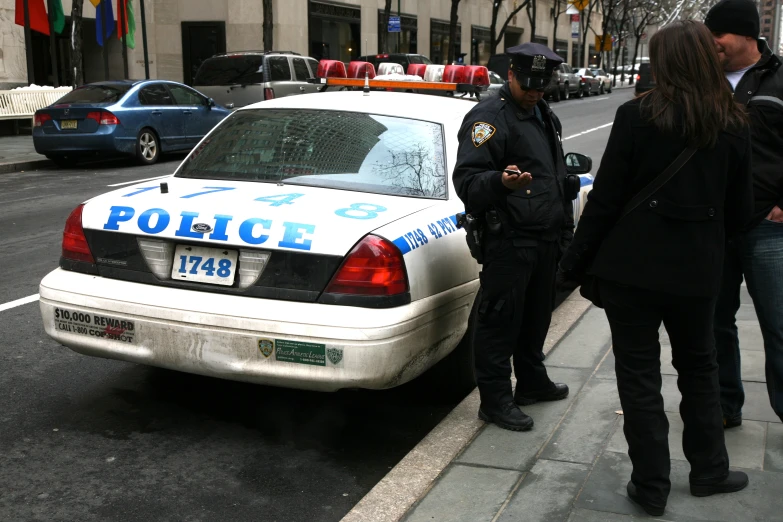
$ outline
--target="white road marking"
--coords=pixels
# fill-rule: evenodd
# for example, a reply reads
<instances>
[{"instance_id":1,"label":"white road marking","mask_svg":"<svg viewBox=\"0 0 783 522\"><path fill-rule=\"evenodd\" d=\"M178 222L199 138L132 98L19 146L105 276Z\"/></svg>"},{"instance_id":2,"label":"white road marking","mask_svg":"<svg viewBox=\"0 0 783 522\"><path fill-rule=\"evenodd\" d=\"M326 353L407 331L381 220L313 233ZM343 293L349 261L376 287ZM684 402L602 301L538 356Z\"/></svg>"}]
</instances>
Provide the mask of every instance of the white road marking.
<instances>
[{"instance_id":1,"label":"white road marking","mask_svg":"<svg viewBox=\"0 0 783 522\"><path fill-rule=\"evenodd\" d=\"M115 187L133 184L142 182L147 181L160 179L171 176L167 174L168 175L159 176L151 178L142 179L126 182L114 184L106 185L109 187Z\"/></svg>"},{"instance_id":2,"label":"white road marking","mask_svg":"<svg viewBox=\"0 0 783 522\"><path fill-rule=\"evenodd\" d=\"M610 122L610 123L581 132L567 137L563 138L563 141L567 140L587 134L604 128L609 127L613 125L613 122Z\"/></svg>"},{"instance_id":3,"label":"white road marking","mask_svg":"<svg viewBox=\"0 0 783 522\"><path fill-rule=\"evenodd\" d=\"M39 300L39 294L35 294L30 296L19 299L0 305L0 312L11 309L16 307L34 302Z\"/></svg>"}]
</instances>

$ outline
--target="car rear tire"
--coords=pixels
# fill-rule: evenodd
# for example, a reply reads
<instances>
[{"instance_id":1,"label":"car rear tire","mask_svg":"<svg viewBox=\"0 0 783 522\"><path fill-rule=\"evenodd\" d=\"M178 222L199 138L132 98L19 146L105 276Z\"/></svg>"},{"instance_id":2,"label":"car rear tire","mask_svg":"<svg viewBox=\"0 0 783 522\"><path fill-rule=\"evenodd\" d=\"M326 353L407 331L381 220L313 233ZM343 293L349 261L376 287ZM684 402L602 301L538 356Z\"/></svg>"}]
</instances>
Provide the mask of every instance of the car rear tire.
<instances>
[{"instance_id":1,"label":"car rear tire","mask_svg":"<svg viewBox=\"0 0 783 522\"><path fill-rule=\"evenodd\" d=\"M143 165L151 165L157 162L160 156L160 143L157 134L151 128L144 128L139 134L137 138L136 149L136 156L138 161Z\"/></svg>"},{"instance_id":2,"label":"car rear tire","mask_svg":"<svg viewBox=\"0 0 783 522\"><path fill-rule=\"evenodd\" d=\"M563 96L563 100L569 100L570 98L570 94L569 87L568 83L565 83L564 86Z\"/></svg>"},{"instance_id":3,"label":"car rear tire","mask_svg":"<svg viewBox=\"0 0 783 522\"><path fill-rule=\"evenodd\" d=\"M561 93L559 87L555 90L555 91L552 96L553 101L555 102L559 102L561 99Z\"/></svg>"},{"instance_id":4,"label":"car rear tire","mask_svg":"<svg viewBox=\"0 0 783 522\"><path fill-rule=\"evenodd\" d=\"M60 168L70 168L74 167L78 164L79 158L75 156L55 155L47 155L46 157L53 162Z\"/></svg>"},{"instance_id":5,"label":"car rear tire","mask_svg":"<svg viewBox=\"0 0 783 522\"><path fill-rule=\"evenodd\" d=\"M580 86L579 86L576 92L574 97L578 99L582 98L583 94L583 88Z\"/></svg>"},{"instance_id":6,"label":"car rear tire","mask_svg":"<svg viewBox=\"0 0 783 522\"><path fill-rule=\"evenodd\" d=\"M477 310L481 297L480 289L474 300L468 320L468 327L462 339L454 350L427 372L425 378L431 394L445 401L450 402L460 400L469 394L476 386L474 347L474 341L477 319Z\"/></svg>"},{"instance_id":7,"label":"car rear tire","mask_svg":"<svg viewBox=\"0 0 783 522\"><path fill-rule=\"evenodd\" d=\"M603 95L604 93L604 86L602 82L599 87L599 91L598 93L599 95Z\"/></svg>"}]
</instances>

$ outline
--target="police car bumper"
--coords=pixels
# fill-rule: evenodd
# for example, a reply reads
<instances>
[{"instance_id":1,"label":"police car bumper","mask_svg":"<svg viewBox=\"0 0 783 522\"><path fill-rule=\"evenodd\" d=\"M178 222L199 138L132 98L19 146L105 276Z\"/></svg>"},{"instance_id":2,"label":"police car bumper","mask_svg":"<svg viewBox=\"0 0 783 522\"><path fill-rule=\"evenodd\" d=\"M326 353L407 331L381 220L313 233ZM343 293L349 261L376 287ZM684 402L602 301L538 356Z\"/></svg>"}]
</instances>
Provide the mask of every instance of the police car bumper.
<instances>
[{"instance_id":1,"label":"police car bumper","mask_svg":"<svg viewBox=\"0 0 783 522\"><path fill-rule=\"evenodd\" d=\"M232 296L159 287L109 279L57 269L45 277L40 285L40 306L46 333L62 345L82 354L121 360L209 376L276 386L325 391L353 388L381 389L393 387L411 380L444 357L458 344L465 332L470 310L479 283L475 281L401 307L386 309L369 309Z\"/></svg>"}]
</instances>

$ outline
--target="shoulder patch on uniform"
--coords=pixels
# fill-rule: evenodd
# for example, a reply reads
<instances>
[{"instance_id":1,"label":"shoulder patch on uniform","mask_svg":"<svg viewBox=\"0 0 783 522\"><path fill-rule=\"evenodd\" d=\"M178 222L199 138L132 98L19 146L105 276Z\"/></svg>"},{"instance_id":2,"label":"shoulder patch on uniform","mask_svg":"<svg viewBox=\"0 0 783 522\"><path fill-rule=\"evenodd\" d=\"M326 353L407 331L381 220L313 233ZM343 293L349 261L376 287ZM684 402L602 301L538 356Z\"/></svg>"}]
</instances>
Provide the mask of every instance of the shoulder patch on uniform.
<instances>
[{"instance_id":1,"label":"shoulder patch on uniform","mask_svg":"<svg viewBox=\"0 0 783 522\"><path fill-rule=\"evenodd\" d=\"M473 125L472 132L472 139L475 147L478 147L482 145L495 135L496 129L493 125L485 122L477 122Z\"/></svg>"}]
</instances>

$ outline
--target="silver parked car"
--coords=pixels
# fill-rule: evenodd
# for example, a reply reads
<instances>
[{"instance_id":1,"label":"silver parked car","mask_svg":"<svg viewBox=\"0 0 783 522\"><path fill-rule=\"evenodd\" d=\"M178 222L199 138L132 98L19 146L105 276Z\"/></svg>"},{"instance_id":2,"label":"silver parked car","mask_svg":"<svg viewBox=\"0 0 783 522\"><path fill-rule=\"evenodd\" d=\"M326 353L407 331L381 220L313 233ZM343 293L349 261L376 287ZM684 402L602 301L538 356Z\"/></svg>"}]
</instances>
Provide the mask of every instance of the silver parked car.
<instances>
[{"instance_id":1,"label":"silver parked car","mask_svg":"<svg viewBox=\"0 0 783 522\"><path fill-rule=\"evenodd\" d=\"M602 82L592 73L590 69L583 68L575 71L576 75L580 80L580 85L583 96L588 96L591 94L603 94Z\"/></svg>"},{"instance_id":2,"label":"silver parked car","mask_svg":"<svg viewBox=\"0 0 783 522\"><path fill-rule=\"evenodd\" d=\"M290 52L239 51L216 55L204 61L195 76L194 87L221 105L230 108L237 108L261 101L306 93L318 92L319 86L308 82L308 78L316 78L318 61L313 58Z\"/></svg>"},{"instance_id":3,"label":"silver parked car","mask_svg":"<svg viewBox=\"0 0 783 522\"><path fill-rule=\"evenodd\" d=\"M599 68L590 69L593 74L601 81L601 86L599 94L603 94L604 90L605 91L610 94L612 90L612 79L604 70Z\"/></svg>"}]
</instances>

